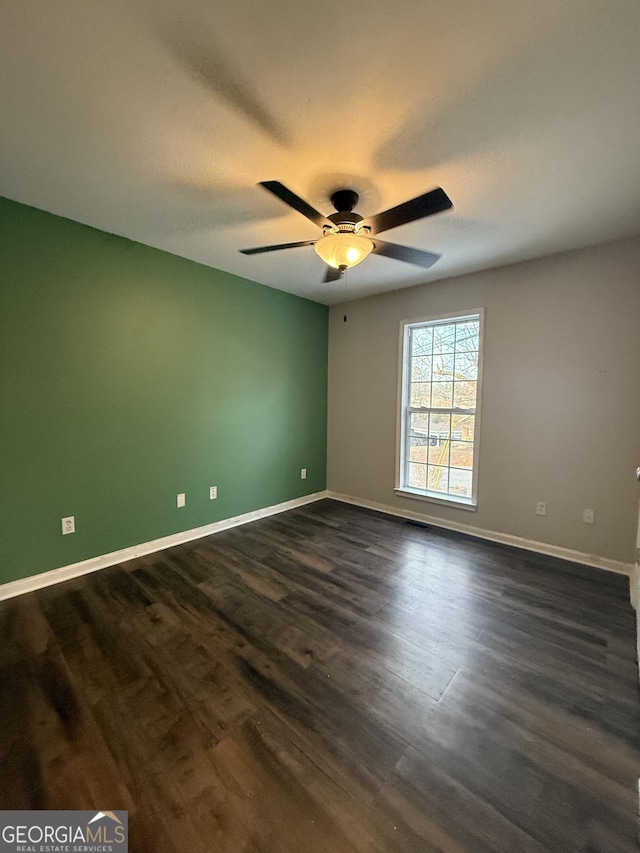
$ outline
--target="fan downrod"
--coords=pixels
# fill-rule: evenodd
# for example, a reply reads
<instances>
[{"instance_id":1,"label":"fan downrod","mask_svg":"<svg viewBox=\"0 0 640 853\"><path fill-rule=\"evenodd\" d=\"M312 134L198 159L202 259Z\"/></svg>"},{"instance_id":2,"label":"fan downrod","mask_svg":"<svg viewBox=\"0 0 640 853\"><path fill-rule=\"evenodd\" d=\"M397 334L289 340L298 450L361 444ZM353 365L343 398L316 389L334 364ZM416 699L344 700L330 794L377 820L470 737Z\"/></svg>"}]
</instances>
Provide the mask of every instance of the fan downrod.
<instances>
[{"instance_id":1,"label":"fan downrod","mask_svg":"<svg viewBox=\"0 0 640 853\"><path fill-rule=\"evenodd\" d=\"M331 196L331 201L337 212L352 212L357 205L359 200L359 196L357 192L349 189L342 189L334 192Z\"/></svg>"}]
</instances>

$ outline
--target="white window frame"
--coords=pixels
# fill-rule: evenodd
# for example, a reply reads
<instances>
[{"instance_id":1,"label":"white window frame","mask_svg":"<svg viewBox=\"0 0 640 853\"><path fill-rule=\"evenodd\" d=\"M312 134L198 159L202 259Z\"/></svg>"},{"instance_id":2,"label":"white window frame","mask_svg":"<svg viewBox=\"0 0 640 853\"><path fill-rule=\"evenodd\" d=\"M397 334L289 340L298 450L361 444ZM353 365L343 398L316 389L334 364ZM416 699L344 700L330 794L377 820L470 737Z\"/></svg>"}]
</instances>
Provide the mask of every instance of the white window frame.
<instances>
[{"instance_id":1,"label":"white window frame","mask_svg":"<svg viewBox=\"0 0 640 853\"><path fill-rule=\"evenodd\" d=\"M454 312L401 321L400 329L398 369L398 390L395 492L399 496L475 511L478 500L478 486L483 364L485 313L483 307L471 310ZM479 330L478 379L475 414L472 481L472 494L470 498L426 491L406 485L406 444L408 415L417 409L409 407L410 368L409 347L410 330L421 325L447 324L447 322L460 322L467 320L479 320ZM444 413L461 414L472 410L452 409L439 409Z\"/></svg>"}]
</instances>

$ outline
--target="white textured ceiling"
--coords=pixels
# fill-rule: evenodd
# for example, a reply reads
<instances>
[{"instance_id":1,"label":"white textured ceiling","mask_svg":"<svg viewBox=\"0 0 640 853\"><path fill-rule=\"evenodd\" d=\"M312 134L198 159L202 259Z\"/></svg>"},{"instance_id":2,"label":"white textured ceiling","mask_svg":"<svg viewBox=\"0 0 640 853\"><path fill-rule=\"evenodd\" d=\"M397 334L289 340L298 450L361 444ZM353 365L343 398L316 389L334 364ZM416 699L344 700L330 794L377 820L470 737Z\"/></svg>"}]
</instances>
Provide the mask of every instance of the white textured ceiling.
<instances>
[{"instance_id":1,"label":"white textured ceiling","mask_svg":"<svg viewBox=\"0 0 640 853\"><path fill-rule=\"evenodd\" d=\"M640 4L635 0L422 0L351 2L282 0L3 0L0 17L0 194L263 283L327 303L434 280L640 232ZM317 238L318 228L256 185L259 180L279 180L327 214L331 190L345 186L361 192L360 214L369 215L441 185L453 201L454 210L384 233L387 240L442 253L442 259L429 271L373 255L336 284L322 284L323 264L310 247L252 257L239 254L239 248Z\"/></svg>"}]
</instances>

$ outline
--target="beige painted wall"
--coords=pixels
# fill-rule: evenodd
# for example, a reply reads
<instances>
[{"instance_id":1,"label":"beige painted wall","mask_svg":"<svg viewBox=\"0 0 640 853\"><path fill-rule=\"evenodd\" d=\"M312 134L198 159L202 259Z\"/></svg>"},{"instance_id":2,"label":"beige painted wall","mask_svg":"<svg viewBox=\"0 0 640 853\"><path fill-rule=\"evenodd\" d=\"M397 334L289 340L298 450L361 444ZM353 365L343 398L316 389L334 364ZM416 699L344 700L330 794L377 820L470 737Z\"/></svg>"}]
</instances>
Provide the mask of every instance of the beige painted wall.
<instances>
[{"instance_id":1,"label":"beige painted wall","mask_svg":"<svg viewBox=\"0 0 640 853\"><path fill-rule=\"evenodd\" d=\"M626 240L332 306L330 318L329 373L329 489L358 499L557 546L632 564L638 515L638 484L633 473L640 462L640 240ZM486 310L481 442L480 447L478 505L476 512L394 495L395 473L399 321L481 307ZM595 509L596 523L592 527L582 522L583 508ZM535 515L536 501L547 501L547 517Z\"/></svg>"}]
</instances>

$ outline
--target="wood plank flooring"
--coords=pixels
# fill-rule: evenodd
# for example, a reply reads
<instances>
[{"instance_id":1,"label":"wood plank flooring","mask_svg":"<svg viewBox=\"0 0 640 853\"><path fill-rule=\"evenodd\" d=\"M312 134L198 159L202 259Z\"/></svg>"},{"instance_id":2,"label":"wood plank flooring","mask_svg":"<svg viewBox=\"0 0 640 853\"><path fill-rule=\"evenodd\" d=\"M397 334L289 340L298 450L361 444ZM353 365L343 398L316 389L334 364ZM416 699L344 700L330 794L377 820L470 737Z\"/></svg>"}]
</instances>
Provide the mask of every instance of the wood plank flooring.
<instances>
[{"instance_id":1,"label":"wood plank flooring","mask_svg":"<svg viewBox=\"0 0 640 853\"><path fill-rule=\"evenodd\" d=\"M0 808L129 809L130 850L160 853L456 853L570 851L617 853L637 850L638 781L640 774L640 710L633 621L626 578L438 530L417 528L395 518L326 500L0 604Z\"/></svg>"}]
</instances>

